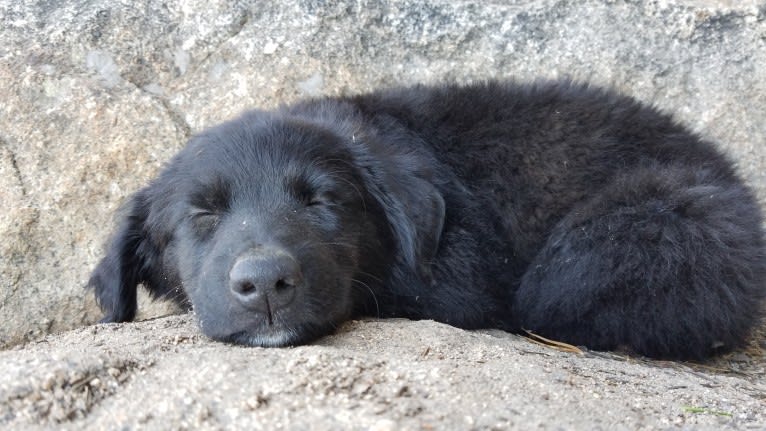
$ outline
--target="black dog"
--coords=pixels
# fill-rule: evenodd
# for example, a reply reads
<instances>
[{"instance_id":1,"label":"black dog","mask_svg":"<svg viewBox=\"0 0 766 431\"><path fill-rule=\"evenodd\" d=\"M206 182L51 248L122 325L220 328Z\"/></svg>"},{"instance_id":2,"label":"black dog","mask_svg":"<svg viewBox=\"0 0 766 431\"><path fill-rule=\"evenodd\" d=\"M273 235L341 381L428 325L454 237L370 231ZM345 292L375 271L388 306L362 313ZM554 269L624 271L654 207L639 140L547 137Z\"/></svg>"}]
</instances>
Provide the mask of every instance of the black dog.
<instances>
[{"instance_id":1,"label":"black dog","mask_svg":"<svg viewBox=\"0 0 766 431\"><path fill-rule=\"evenodd\" d=\"M562 82L525 85L506 83L396 89L353 97L312 100L268 112L255 111L199 134L167 166L156 180L133 196L107 254L90 279L108 322L133 320L136 309L136 287L141 283L156 297L172 297L194 308L203 332L214 339L254 345L277 346L305 343L331 332L340 322L358 315L393 316L435 320L464 328L528 329L545 336L598 349L626 347L644 355L669 358L699 358L740 345L761 316L766 289L766 260L760 208L729 162L714 146L684 129L667 116L624 96L583 85Z\"/></svg>"}]
</instances>

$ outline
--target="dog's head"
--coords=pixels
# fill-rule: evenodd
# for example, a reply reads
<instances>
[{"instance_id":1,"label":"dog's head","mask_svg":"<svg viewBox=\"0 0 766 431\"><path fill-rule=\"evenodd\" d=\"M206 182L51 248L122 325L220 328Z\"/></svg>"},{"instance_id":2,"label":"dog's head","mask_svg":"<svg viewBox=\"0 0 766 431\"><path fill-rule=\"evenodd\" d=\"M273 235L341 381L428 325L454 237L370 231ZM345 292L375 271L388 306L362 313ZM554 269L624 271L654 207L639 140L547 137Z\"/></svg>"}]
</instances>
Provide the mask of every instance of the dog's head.
<instances>
[{"instance_id":1,"label":"dog's head","mask_svg":"<svg viewBox=\"0 0 766 431\"><path fill-rule=\"evenodd\" d=\"M212 338L246 344L270 346L304 343L327 333L355 313L374 310L375 294L390 276L391 268L400 263L418 273L417 277L427 277L423 262L429 262L436 250L444 216L444 203L435 188L422 179L399 178L389 170L391 161L360 148L355 136L296 118L285 118L263 113L252 113L207 131L193 139L149 186L136 193L126 208L127 214L106 255L90 279L108 321L132 320L135 309L135 286L141 282L156 296L180 295L191 303L203 332Z\"/></svg>"}]
</instances>

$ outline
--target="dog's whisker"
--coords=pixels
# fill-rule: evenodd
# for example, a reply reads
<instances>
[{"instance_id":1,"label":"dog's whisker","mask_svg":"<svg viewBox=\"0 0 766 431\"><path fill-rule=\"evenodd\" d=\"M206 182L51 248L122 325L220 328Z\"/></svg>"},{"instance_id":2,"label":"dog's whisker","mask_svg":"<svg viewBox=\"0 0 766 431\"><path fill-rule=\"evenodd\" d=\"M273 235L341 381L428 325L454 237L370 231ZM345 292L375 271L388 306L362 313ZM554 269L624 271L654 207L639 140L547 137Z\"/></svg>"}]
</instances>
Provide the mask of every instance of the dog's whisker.
<instances>
[{"instance_id":1,"label":"dog's whisker","mask_svg":"<svg viewBox=\"0 0 766 431\"><path fill-rule=\"evenodd\" d=\"M342 181L353 188L357 194L363 207L363 211L367 214L367 205L366 200L364 196L358 186L349 180L345 178L343 178L339 176L330 176L334 179Z\"/></svg>"},{"instance_id":2,"label":"dog's whisker","mask_svg":"<svg viewBox=\"0 0 766 431\"><path fill-rule=\"evenodd\" d=\"M383 283L383 279L375 275L365 271L363 271L357 268L353 268L354 272L357 274L362 275L380 283Z\"/></svg>"},{"instance_id":3,"label":"dog's whisker","mask_svg":"<svg viewBox=\"0 0 766 431\"><path fill-rule=\"evenodd\" d=\"M350 279L352 287L356 284L363 286L369 293L375 303L376 309L376 317L381 318L380 306L378 300L378 299L373 290L369 285L357 279L352 278Z\"/></svg>"}]
</instances>

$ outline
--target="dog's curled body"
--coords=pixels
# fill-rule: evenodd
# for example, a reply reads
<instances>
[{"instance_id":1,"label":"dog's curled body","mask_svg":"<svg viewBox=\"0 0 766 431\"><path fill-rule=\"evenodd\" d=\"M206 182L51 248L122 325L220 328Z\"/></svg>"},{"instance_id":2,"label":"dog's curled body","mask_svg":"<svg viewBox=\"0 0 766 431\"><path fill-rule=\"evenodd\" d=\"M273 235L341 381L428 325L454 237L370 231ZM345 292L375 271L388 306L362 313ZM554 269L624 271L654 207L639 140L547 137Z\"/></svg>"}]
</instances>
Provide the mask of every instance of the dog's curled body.
<instances>
[{"instance_id":1,"label":"dog's curled body","mask_svg":"<svg viewBox=\"0 0 766 431\"><path fill-rule=\"evenodd\" d=\"M362 315L432 319L465 328L527 329L542 335L595 349L627 348L651 357L700 359L741 345L761 317L766 293L766 260L760 208L723 153L661 112L611 91L568 82L520 83L490 82L465 86L411 87L349 97L308 100L269 112L254 111L197 135L165 168L153 182L132 197L106 255L89 280L109 321L132 320L136 309L136 285L143 284L153 295L172 297L195 308L203 332L216 339L256 345L302 344L330 332L343 320Z\"/></svg>"}]
</instances>

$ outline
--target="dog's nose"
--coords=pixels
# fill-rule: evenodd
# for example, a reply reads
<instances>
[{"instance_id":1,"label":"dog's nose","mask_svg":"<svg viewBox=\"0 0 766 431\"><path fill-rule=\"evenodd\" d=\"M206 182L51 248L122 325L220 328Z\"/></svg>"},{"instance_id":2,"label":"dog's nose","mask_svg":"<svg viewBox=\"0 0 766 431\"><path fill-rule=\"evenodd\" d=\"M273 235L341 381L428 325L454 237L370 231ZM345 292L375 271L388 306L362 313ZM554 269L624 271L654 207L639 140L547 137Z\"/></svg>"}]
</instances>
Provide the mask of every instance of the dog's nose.
<instances>
[{"instance_id":1,"label":"dog's nose","mask_svg":"<svg viewBox=\"0 0 766 431\"><path fill-rule=\"evenodd\" d=\"M299 265L294 257L282 249L269 248L260 250L256 253L244 255L237 259L229 274L230 289L236 300L249 309L262 312L266 314L271 325L274 313L281 308L285 307L294 299L296 288L303 281Z\"/></svg>"}]
</instances>

